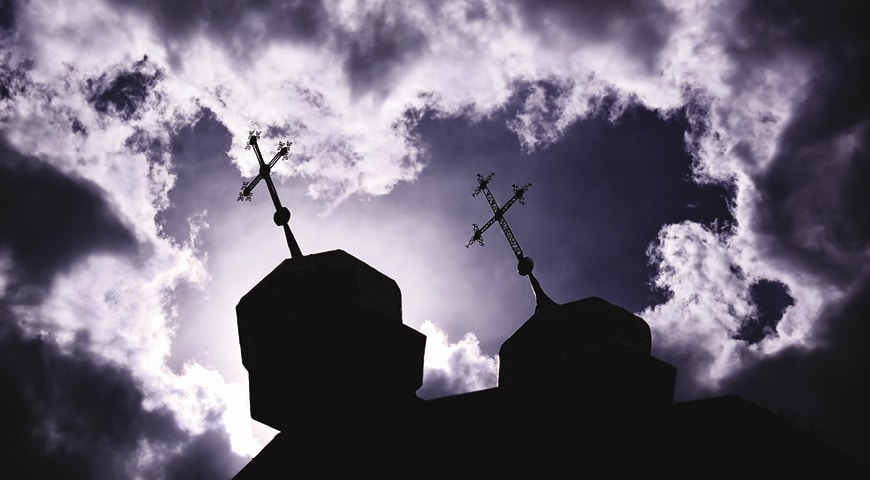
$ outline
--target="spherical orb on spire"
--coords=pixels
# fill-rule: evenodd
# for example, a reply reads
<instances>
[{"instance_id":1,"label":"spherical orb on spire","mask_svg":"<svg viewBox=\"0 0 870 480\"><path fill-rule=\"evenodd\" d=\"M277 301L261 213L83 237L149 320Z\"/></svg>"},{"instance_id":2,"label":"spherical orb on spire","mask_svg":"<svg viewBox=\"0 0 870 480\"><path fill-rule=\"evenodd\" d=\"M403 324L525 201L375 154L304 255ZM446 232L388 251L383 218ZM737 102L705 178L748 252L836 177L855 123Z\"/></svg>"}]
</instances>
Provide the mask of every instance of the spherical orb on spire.
<instances>
[{"instance_id":1,"label":"spherical orb on spire","mask_svg":"<svg viewBox=\"0 0 870 480\"><path fill-rule=\"evenodd\" d=\"M277 226L281 226L287 223L291 216L290 211L286 207L282 207L279 211L278 209L273 216L273 220Z\"/></svg>"},{"instance_id":2,"label":"spherical orb on spire","mask_svg":"<svg viewBox=\"0 0 870 480\"><path fill-rule=\"evenodd\" d=\"M526 256L521 259L518 263L517 268L518 273L522 276L526 276L530 274L534 267L534 260L530 257Z\"/></svg>"}]
</instances>

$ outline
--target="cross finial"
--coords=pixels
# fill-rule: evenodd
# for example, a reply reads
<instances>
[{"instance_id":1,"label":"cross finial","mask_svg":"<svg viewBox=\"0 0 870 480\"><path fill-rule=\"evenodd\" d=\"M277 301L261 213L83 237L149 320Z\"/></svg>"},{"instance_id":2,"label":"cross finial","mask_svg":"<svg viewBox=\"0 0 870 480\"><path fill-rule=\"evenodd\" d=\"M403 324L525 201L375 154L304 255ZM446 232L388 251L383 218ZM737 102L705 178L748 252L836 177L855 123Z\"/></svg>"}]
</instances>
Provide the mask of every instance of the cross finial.
<instances>
[{"instance_id":1,"label":"cross finial","mask_svg":"<svg viewBox=\"0 0 870 480\"><path fill-rule=\"evenodd\" d=\"M279 142L277 152L269 163L265 163L258 145L258 140L260 136L260 131L250 130L246 149L253 149L259 164L259 174L248 182L244 180L236 201L251 201L253 190L261 180L265 181L276 210L273 220L277 226L283 227L288 246L291 253L291 258L299 258L303 255L288 224L291 215L289 210L281 204L277 192L270 176L271 169L279 160L288 156L289 148L293 143L283 141Z\"/></svg>"},{"instance_id":2,"label":"cross finial","mask_svg":"<svg viewBox=\"0 0 870 480\"><path fill-rule=\"evenodd\" d=\"M517 270L519 275L528 276L537 300L536 309L556 305L543 291L539 283L532 273L534 262L531 257L525 256L516 238L504 217L505 212L516 202L525 203L524 194L531 186L530 182L522 186L512 185L514 195L501 208L487 186L495 175L491 172L487 177L477 173L478 186L472 194L473 198L483 192L493 212L493 216L481 227L473 223L473 234L466 245L468 249L474 242L484 246L483 233L496 222L498 222L518 261Z\"/></svg>"},{"instance_id":3,"label":"cross finial","mask_svg":"<svg viewBox=\"0 0 870 480\"><path fill-rule=\"evenodd\" d=\"M477 173L478 185L472 194L473 198L483 192L494 214L492 218L481 227L473 223L473 234L466 247L476 242L484 246L483 233L497 221L500 225L518 261L518 273L524 276L530 274L533 268L533 260L529 257L525 257L517 240L504 217L504 213L517 201L524 205L524 194L530 188L531 184L526 184L521 187L513 185L514 194L504 206L500 207L488 187L489 183L495 174L491 173L485 177Z\"/></svg>"}]
</instances>

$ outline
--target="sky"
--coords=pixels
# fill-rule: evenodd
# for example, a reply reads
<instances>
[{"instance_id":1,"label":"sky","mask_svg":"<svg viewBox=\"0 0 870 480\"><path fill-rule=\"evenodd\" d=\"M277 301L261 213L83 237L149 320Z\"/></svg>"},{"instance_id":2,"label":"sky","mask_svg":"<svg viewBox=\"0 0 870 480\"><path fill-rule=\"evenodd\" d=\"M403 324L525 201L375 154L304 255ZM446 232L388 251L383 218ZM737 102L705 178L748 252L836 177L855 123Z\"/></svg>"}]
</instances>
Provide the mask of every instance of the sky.
<instances>
[{"instance_id":1,"label":"sky","mask_svg":"<svg viewBox=\"0 0 870 480\"><path fill-rule=\"evenodd\" d=\"M497 386L498 348L534 311L534 297L497 225L484 234L485 246L466 246L474 224L482 225L493 215L483 197L472 197L478 174L495 173L489 188L501 204L512 196L511 185L533 184L505 216L548 295L560 304L597 295L646 319L653 332L653 355L677 367L676 401L737 393L869 462L870 322L870 62L866 2L638 1L363 1L0 0L0 258L0 446L5 464L27 469L40 478L231 478L276 432L249 419L246 372L241 364L235 314L237 300L290 254L263 184L248 203L235 201L242 182L256 175L256 158L245 147L249 130L258 130L266 157L283 141L293 141L289 156L275 165L273 178L303 253L343 249L399 282L405 323L427 335L423 399Z\"/></svg>"}]
</instances>

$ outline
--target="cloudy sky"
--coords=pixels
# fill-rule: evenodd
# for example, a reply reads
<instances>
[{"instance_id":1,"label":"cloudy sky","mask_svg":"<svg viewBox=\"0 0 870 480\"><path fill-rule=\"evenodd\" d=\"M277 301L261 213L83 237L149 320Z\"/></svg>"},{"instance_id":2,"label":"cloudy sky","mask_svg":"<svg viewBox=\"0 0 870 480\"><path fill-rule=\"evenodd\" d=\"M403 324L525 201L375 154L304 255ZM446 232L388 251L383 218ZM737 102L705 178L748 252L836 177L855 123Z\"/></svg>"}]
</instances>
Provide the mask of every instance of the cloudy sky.
<instances>
[{"instance_id":1,"label":"cloudy sky","mask_svg":"<svg viewBox=\"0 0 870 480\"><path fill-rule=\"evenodd\" d=\"M486 246L466 248L472 223L483 224L492 214L483 197L472 198L476 173L496 172L490 189L502 204L512 196L511 184L531 183L525 205L515 204L506 217L548 294L559 303L597 295L642 316L653 330L653 353L678 367L677 400L735 393L785 416L843 448L867 458L870 396L870 188L870 49L867 2L632 1L364 1L6 0L0 2L0 239L0 452L14 452L4 463L29 469L41 478L230 478L275 432L249 420L246 371L241 365L234 308L239 299L289 253L264 185L255 190L252 202L235 202L242 181L256 174L256 159L244 147L249 129L262 130L261 146L268 157L281 140L293 141L289 157L275 166L274 179L303 253L343 249L395 279L402 289L404 322L428 335L423 398L496 386L498 346L534 311L534 297L499 229L485 233Z\"/></svg>"}]
</instances>

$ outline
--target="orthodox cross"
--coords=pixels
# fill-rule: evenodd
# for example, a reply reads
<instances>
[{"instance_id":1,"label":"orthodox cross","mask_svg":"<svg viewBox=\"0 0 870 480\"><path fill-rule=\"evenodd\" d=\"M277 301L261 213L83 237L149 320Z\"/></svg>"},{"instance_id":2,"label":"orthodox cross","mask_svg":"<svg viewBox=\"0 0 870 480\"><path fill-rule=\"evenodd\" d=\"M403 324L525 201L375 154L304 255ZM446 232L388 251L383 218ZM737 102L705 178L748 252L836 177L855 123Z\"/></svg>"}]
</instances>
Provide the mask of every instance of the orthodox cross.
<instances>
[{"instance_id":1,"label":"orthodox cross","mask_svg":"<svg viewBox=\"0 0 870 480\"><path fill-rule=\"evenodd\" d=\"M271 168L281 159L287 157L291 142L279 142L278 151L269 163L265 163L257 142L260 135L260 131L249 131L248 142L245 149L253 149L259 164L259 174L248 182L243 182L237 201L251 201L253 190L261 180L265 181L276 211L273 217L275 224L282 227L291 253L291 258L299 258L303 255L288 224L291 215L289 210L281 204L275 187L270 176Z\"/></svg>"},{"instance_id":2,"label":"orthodox cross","mask_svg":"<svg viewBox=\"0 0 870 480\"><path fill-rule=\"evenodd\" d=\"M520 275L528 276L536 299L536 312L551 308L557 305L554 301L549 298L543 290L539 282L532 273L534 263L531 257L524 256L521 248L504 217L505 212L517 201L524 205L524 194L532 184L527 183L521 187L512 184L514 194L506 204L500 207L489 189L488 185L495 173L491 173L487 177L477 174L478 185L472 194L473 198L483 192L494 214L492 218L481 227L473 223L473 234L466 246L467 248L476 242L484 246L483 233L497 221L500 225L518 261L517 270Z\"/></svg>"},{"instance_id":3,"label":"orthodox cross","mask_svg":"<svg viewBox=\"0 0 870 480\"><path fill-rule=\"evenodd\" d=\"M477 174L478 185L472 194L473 198L483 192L494 214L482 227L473 223L473 234L466 247L476 242L483 246L483 233L497 221L500 225L518 261L518 273L524 276L530 274L533 268L533 260L529 257L525 257L517 240L504 217L504 213L517 201L524 205L524 194L532 184L526 184L520 188L516 185L512 185L514 195L500 208L488 186L495 173L491 173L487 177Z\"/></svg>"}]
</instances>

